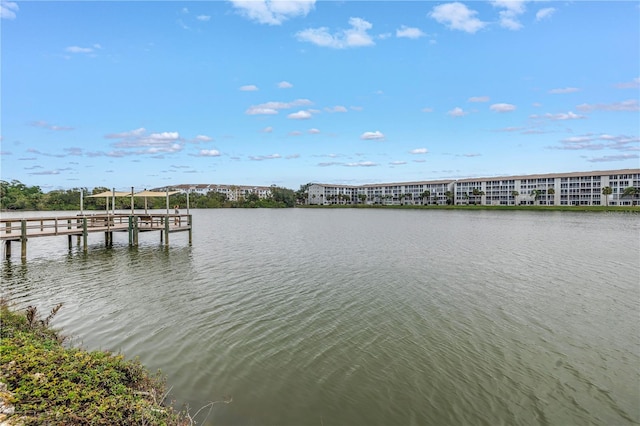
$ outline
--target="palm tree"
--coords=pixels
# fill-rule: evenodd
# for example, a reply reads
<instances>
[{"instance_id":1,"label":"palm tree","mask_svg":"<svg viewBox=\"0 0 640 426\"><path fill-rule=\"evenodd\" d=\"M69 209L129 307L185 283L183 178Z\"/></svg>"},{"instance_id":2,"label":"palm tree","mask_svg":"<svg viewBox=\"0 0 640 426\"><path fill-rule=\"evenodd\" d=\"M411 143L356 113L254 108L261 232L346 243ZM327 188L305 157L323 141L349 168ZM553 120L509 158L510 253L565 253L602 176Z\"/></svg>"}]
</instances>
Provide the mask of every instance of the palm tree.
<instances>
[{"instance_id":1,"label":"palm tree","mask_svg":"<svg viewBox=\"0 0 640 426\"><path fill-rule=\"evenodd\" d=\"M430 196L431 196L431 192L428 190L426 190L421 193L421 197L423 205L424 205L424 201L426 197L427 201L427 203Z\"/></svg>"},{"instance_id":2,"label":"palm tree","mask_svg":"<svg viewBox=\"0 0 640 426\"><path fill-rule=\"evenodd\" d=\"M365 194L358 194L358 198L362 204L364 204L367 198L367 195Z\"/></svg>"},{"instance_id":3,"label":"palm tree","mask_svg":"<svg viewBox=\"0 0 640 426\"><path fill-rule=\"evenodd\" d=\"M510 192L513 198L514 196L514 205L517 205L517 197L520 195L518 191L516 190L514 190Z\"/></svg>"},{"instance_id":4,"label":"palm tree","mask_svg":"<svg viewBox=\"0 0 640 426\"><path fill-rule=\"evenodd\" d=\"M454 195L452 191L446 191L445 194L446 199L446 203L449 205L453 204L453 201Z\"/></svg>"},{"instance_id":5,"label":"palm tree","mask_svg":"<svg viewBox=\"0 0 640 426\"><path fill-rule=\"evenodd\" d=\"M477 188L473 188L472 193L472 194L474 197L474 204L478 204L477 197L480 197L484 195L485 193Z\"/></svg>"},{"instance_id":6,"label":"palm tree","mask_svg":"<svg viewBox=\"0 0 640 426\"><path fill-rule=\"evenodd\" d=\"M551 199L555 198L553 197L555 194L555 189L553 187L549 187L551 188L548 188L547 193L549 195L553 198ZM549 202L547 199L547 204L549 204Z\"/></svg>"},{"instance_id":7,"label":"palm tree","mask_svg":"<svg viewBox=\"0 0 640 426\"><path fill-rule=\"evenodd\" d=\"M605 205L608 206L609 199L609 195L611 195L613 191L611 187L610 186L606 186L602 188L602 193L605 197Z\"/></svg>"},{"instance_id":8,"label":"palm tree","mask_svg":"<svg viewBox=\"0 0 640 426\"><path fill-rule=\"evenodd\" d=\"M413 194L411 193L405 193L405 198L409 199L411 200L411 204L413 204Z\"/></svg>"},{"instance_id":9,"label":"palm tree","mask_svg":"<svg viewBox=\"0 0 640 426\"><path fill-rule=\"evenodd\" d=\"M539 200L540 196L542 193L542 191L537 189L535 189L530 192L530 195L534 197L534 204Z\"/></svg>"},{"instance_id":10,"label":"palm tree","mask_svg":"<svg viewBox=\"0 0 640 426\"><path fill-rule=\"evenodd\" d=\"M637 187L631 186L626 188L625 188L622 194L622 197L626 197L629 196L633 198L636 198L640 196L640 187ZM637 200L633 200L633 205L635 205Z\"/></svg>"}]
</instances>

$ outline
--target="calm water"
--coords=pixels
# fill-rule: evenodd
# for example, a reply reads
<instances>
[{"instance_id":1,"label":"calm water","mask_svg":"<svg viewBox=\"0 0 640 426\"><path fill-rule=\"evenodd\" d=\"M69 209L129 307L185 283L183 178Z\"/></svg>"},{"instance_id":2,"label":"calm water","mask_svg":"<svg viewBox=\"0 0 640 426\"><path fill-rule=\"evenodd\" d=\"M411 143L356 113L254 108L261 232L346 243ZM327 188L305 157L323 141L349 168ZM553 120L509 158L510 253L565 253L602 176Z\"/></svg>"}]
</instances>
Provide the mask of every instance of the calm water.
<instances>
[{"instance_id":1,"label":"calm water","mask_svg":"<svg viewBox=\"0 0 640 426\"><path fill-rule=\"evenodd\" d=\"M586 425L623 425L640 423L640 216L627 214L396 210L226 209L193 211L196 230L192 247L188 247L186 234L172 234L168 251L160 245L158 234L141 234L141 247L129 249L126 234L116 234L114 248L104 249L102 239L92 235L87 257L76 247L68 252L66 237L29 240L29 261L22 265L17 247L12 260L2 262L2 291L23 307L34 303L46 311L57 302L65 302L54 322L87 348L120 351L166 373L178 406L188 403L192 414L207 403L231 397L233 402L197 414L198 424L233 425Z\"/></svg>"}]
</instances>

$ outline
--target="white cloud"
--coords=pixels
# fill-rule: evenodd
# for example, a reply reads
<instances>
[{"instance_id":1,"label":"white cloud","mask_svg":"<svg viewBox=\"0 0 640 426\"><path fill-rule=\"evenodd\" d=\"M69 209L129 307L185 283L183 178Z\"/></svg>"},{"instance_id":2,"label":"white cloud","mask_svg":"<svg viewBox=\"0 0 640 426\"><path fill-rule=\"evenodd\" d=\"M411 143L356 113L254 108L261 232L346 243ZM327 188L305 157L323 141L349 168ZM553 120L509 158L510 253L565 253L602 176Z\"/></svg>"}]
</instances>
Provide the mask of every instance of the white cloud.
<instances>
[{"instance_id":1,"label":"white cloud","mask_svg":"<svg viewBox=\"0 0 640 426\"><path fill-rule=\"evenodd\" d=\"M427 35L418 28L412 27L408 27L403 25L398 29L396 31L396 37L401 38L405 38L416 39Z\"/></svg>"},{"instance_id":2,"label":"white cloud","mask_svg":"<svg viewBox=\"0 0 640 426\"><path fill-rule=\"evenodd\" d=\"M195 18L200 21L206 22L210 20L211 16L207 15L200 15Z\"/></svg>"},{"instance_id":3,"label":"white cloud","mask_svg":"<svg viewBox=\"0 0 640 426\"><path fill-rule=\"evenodd\" d=\"M635 89L640 88L640 77L638 77L629 82L618 83L613 86L620 89Z\"/></svg>"},{"instance_id":4,"label":"white cloud","mask_svg":"<svg viewBox=\"0 0 640 426\"><path fill-rule=\"evenodd\" d=\"M16 13L19 9L17 2L5 1L4 0L0 2L0 19L8 19L12 20L16 18Z\"/></svg>"},{"instance_id":5,"label":"white cloud","mask_svg":"<svg viewBox=\"0 0 640 426\"><path fill-rule=\"evenodd\" d=\"M490 110L501 113L508 112L510 112L516 110L516 106L511 104L503 103L498 103L490 106Z\"/></svg>"},{"instance_id":6,"label":"white cloud","mask_svg":"<svg viewBox=\"0 0 640 426\"><path fill-rule=\"evenodd\" d=\"M271 155L257 156L249 156L250 159L254 161L258 161L274 159L278 159L282 158L280 154L269 154Z\"/></svg>"},{"instance_id":7,"label":"white cloud","mask_svg":"<svg viewBox=\"0 0 640 426\"><path fill-rule=\"evenodd\" d=\"M429 152L427 148L417 148L410 151L410 154L418 155L419 154L426 154Z\"/></svg>"},{"instance_id":8,"label":"white cloud","mask_svg":"<svg viewBox=\"0 0 640 426\"><path fill-rule=\"evenodd\" d=\"M288 109L301 106L308 106L314 103L307 99L297 99L290 102L280 102L274 101L261 104L249 107L245 112L246 114L251 115L269 115L278 114L278 111L282 109Z\"/></svg>"},{"instance_id":9,"label":"white cloud","mask_svg":"<svg viewBox=\"0 0 640 426\"><path fill-rule=\"evenodd\" d=\"M305 16L314 8L315 0L230 0L234 7L244 16L251 20L262 24L275 25L279 25L289 19L300 16Z\"/></svg>"},{"instance_id":10,"label":"white cloud","mask_svg":"<svg viewBox=\"0 0 640 426\"><path fill-rule=\"evenodd\" d=\"M309 112L304 110L300 110L300 111L293 113L290 114L286 117L290 119L303 120L310 119L313 115Z\"/></svg>"},{"instance_id":11,"label":"white cloud","mask_svg":"<svg viewBox=\"0 0 640 426\"><path fill-rule=\"evenodd\" d=\"M421 111L427 113L433 112L434 110L434 109L430 107L426 107L421 110Z\"/></svg>"},{"instance_id":12,"label":"white cloud","mask_svg":"<svg viewBox=\"0 0 640 426\"><path fill-rule=\"evenodd\" d=\"M317 134L321 133L319 129L315 128L312 128L308 130L308 133L313 134Z\"/></svg>"},{"instance_id":13,"label":"white cloud","mask_svg":"<svg viewBox=\"0 0 640 426\"><path fill-rule=\"evenodd\" d=\"M284 89L291 88L294 86L290 83L286 81L282 81L277 84L278 88Z\"/></svg>"},{"instance_id":14,"label":"white cloud","mask_svg":"<svg viewBox=\"0 0 640 426\"><path fill-rule=\"evenodd\" d=\"M123 155L134 154L148 154L171 153L182 151L183 147L181 142L181 138L178 132L165 132L146 134L146 129L141 128L130 131L120 133L108 134L104 137L108 139L119 139L121 140L113 144L115 147L123 149L136 149L131 152L119 151L115 152Z\"/></svg>"},{"instance_id":15,"label":"white cloud","mask_svg":"<svg viewBox=\"0 0 640 426\"><path fill-rule=\"evenodd\" d=\"M347 167L371 167L378 166L378 164L370 161L365 161L361 162L355 162L343 164Z\"/></svg>"},{"instance_id":16,"label":"white cloud","mask_svg":"<svg viewBox=\"0 0 640 426\"><path fill-rule=\"evenodd\" d=\"M263 134L264 133L272 133L273 131L273 127L269 126L262 129Z\"/></svg>"},{"instance_id":17,"label":"white cloud","mask_svg":"<svg viewBox=\"0 0 640 426\"><path fill-rule=\"evenodd\" d=\"M70 53L90 53L94 52L94 48L86 47L73 46L69 46L64 50Z\"/></svg>"},{"instance_id":18,"label":"white cloud","mask_svg":"<svg viewBox=\"0 0 640 426\"><path fill-rule=\"evenodd\" d=\"M393 161L388 164L392 165L405 165L408 163L405 161Z\"/></svg>"},{"instance_id":19,"label":"white cloud","mask_svg":"<svg viewBox=\"0 0 640 426\"><path fill-rule=\"evenodd\" d=\"M512 30L520 30L523 26L519 20L519 16L525 12L525 1L521 0L496 0L492 2L494 7L504 8L499 12L500 20L500 26Z\"/></svg>"},{"instance_id":20,"label":"white cloud","mask_svg":"<svg viewBox=\"0 0 640 426\"><path fill-rule=\"evenodd\" d=\"M549 19L555 13L556 9L552 7L548 7L550 8L544 8L539 10L536 14L536 21L540 21L545 19Z\"/></svg>"},{"instance_id":21,"label":"white cloud","mask_svg":"<svg viewBox=\"0 0 640 426\"><path fill-rule=\"evenodd\" d=\"M72 127L66 126L62 126L51 124L45 121L35 121L35 122L28 123L33 127L37 127L55 131L67 131L74 130L74 128Z\"/></svg>"},{"instance_id":22,"label":"white cloud","mask_svg":"<svg viewBox=\"0 0 640 426\"><path fill-rule=\"evenodd\" d=\"M486 23L481 21L475 17L477 11L468 9L466 5L457 2L435 6L429 16L438 22L447 26L451 29L464 31L470 33L474 33L486 26Z\"/></svg>"},{"instance_id":23,"label":"white cloud","mask_svg":"<svg viewBox=\"0 0 640 426\"><path fill-rule=\"evenodd\" d=\"M302 132L297 130L293 130L295 131L291 131L287 134L290 136L301 136L302 134Z\"/></svg>"},{"instance_id":24,"label":"white cloud","mask_svg":"<svg viewBox=\"0 0 640 426\"><path fill-rule=\"evenodd\" d=\"M219 151L214 149L209 150L205 149L199 151L199 156L206 157L217 157L221 155Z\"/></svg>"},{"instance_id":25,"label":"white cloud","mask_svg":"<svg viewBox=\"0 0 640 426\"><path fill-rule=\"evenodd\" d=\"M257 106L251 106L246 112L246 114L251 115L273 115L278 114L278 113L277 109Z\"/></svg>"},{"instance_id":26,"label":"white cloud","mask_svg":"<svg viewBox=\"0 0 640 426\"><path fill-rule=\"evenodd\" d=\"M604 111L628 111L633 112L640 111L640 108L637 99L631 99L625 101L609 104L582 104L575 107L580 111L585 112L589 112L597 110Z\"/></svg>"},{"instance_id":27,"label":"white cloud","mask_svg":"<svg viewBox=\"0 0 640 426\"><path fill-rule=\"evenodd\" d=\"M448 113L447 114L453 117L460 117L464 116L468 114L468 112L465 112L462 108L458 107L456 107L452 110L448 111Z\"/></svg>"},{"instance_id":28,"label":"white cloud","mask_svg":"<svg viewBox=\"0 0 640 426\"><path fill-rule=\"evenodd\" d=\"M205 135L198 135L195 137L195 141L198 142L208 142L213 140L214 139L210 137Z\"/></svg>"},{"instance_id":29,"label":"white cloud","mask_svg":"<svg viewBox=\"0 0 640 426\"><path fill-rule=\"evenodd\" d=\"M486 102L490 101L490 97L488 96L479 96L475 97L472 97L467 100L470 102Z\"/></svg>"},{"instance_id":30,"label":"white cloud","mask_svg":"<svg viewBox=\"0 0 640 426\"><path fill-rule=\"evenodd\" d=\"M561 94L574 93L580 91L581 89L573 87L567 87L565 88L558 88L549 90L550 95L551 94Z\"/></svg>"},{"instance_id":31,"label":"white cloud","mask_svg":"<svg viewBox=\"0 0 640 426\"><path fill-rule=\"evenodd\" d=\"M385 137L384 134L377 130L373 132L364 132L360 137L360 139L365 140L384 140Z\"/></svg>"},{"instance_id":32,"label":"white cloud","mask_svg":"<svg viewBox=\"0 0 640 426\"><path fill-rule=\"evenodd\" d=\"M592 162L604 162L623 161L632 159L636 159L640 158L640 155L636 154L622 154L618 155L607 155L600 157L595 157L587 160L587 161Z\"/></svg>"},{"instance_id":33,"label":"white cloud","mask_svg":"<svg viewBox=\"0 0 640 426\"><path fill-rule=\"evenodd\" d=\"M240 91L257 91L259 90L257 86L253 85L244 85L239 88Z\"/></svg>"},{"instance_id":34,"label":"white cloud","mask_svg":"<svg viewBox=\"0 0 640 426\"><path fill-rule=\"evenodd\" d=\"M325 111L335 113L345 113L348 111L346 107L342 106L335 106L333 107L329 107L325 108Z\"/></svg>"},{"instance_id":35,"label":"white cloud","mask_svg":"<svg viewBox=\"0 0 640 426\"><path fill-rule=\"evenodd\" d=\"M351 17L349 20L350 29L338 31L332 35L327 27L311 28L296 33L296 38L301 41L309 42L318 46L340 49L355 47L371 46L375 44L372 37L366 32L372 28L372 24L363 19Z\"/></svg>"},{"instance_id":36,"label":"white cloud","mask_svg":"<svg viewBox=\"0 0 640 426\"><path fill-rule=\"evenodd\" d=\"M570 111L566 113L557 113L555 114L547 113L543 115L531 115L530 118L535 119L548 119L554 121L560 121L578 119L585 119L586 117L582 115L576 114Z\"/></svg>"},{"instance_id":37,"label":"white cloud","mask_svg":"<svg viewBox=\"0 0 640 426\"><path fill-rule=\"evenodd\" d=\"M574 136L566 138L560 141L560 147L551 147L553 148L565 150L594 150L611 149L619 151L640 151L640 137L631 137L624 135L618 135L618 136L606 134L597 135L589 134L579 136Z\"/></svg>"}]
</instances>

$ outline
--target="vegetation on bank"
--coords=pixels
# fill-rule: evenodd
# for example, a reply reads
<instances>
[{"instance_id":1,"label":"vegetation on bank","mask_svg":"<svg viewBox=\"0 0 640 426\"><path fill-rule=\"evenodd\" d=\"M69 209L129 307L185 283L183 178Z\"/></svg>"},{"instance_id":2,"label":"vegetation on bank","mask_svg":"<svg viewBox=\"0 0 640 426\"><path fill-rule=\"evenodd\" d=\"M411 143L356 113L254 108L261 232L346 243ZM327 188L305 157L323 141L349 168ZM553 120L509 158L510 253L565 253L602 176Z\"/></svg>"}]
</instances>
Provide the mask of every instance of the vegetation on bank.
<instances>
[{"instance_id":1,"label":"vegetation on bank","mask_svg":"<svg viewBox=\"0 0 640 426\"><path fill-rule=\"evenodd\" d=\"M253 193L246 193L237 200L229 200L225 194L212 191L206 194L193 193L189 195L189 204L191 208L279 208L299 206L318 208L406 208L417 209L524 210L559 211L628 211L637 212L640 198L640 188L632 187L625 188L622 197L631 200L635 206L609 206L608 196L612 194L611 187L602 187L602 193L607 197L605 206L576 206L525 204L507 206L481 205L477 199L485 193L476 189L465 197L466 204L453 204L453 194L450 190L446 192L447 202L444 206L429 202L431 195L430 191L425 191L420 198L420 204L414 204L410 194L399 194L400 205L386 203L391 195L377 199L375 204L369 204L365 194L359 194L357 199L352 200L350 196L343 194L327 196L328 205L307 205L308 189L311 184L304 184L296 191L276 186L271 187L269 197L264 199ZM45 193L37 186L29 187L15 180L10 182L0 181L0 210L80 210L80 193L83 193L83 209L90 211L106 210L108 201L105 197L89 198L90 195L111 191L105 187L97 187L90 191L86 188L75 188L68 190L56 190ZM145 202L148 209L166 209L166 199L162 197L153 197L145 199L134 196L134 209L145 209ZM131 196L115 197L116 210L127 210L131 208ZM187 194L173 194L170 200L170 205L186 206ZM541 191L534 190L531 194L536 203L541 195ZM520 193L513 191L512 196L517 197Z\"/></svg>"},{"instance_id":2,"label":"vegetation on bank","mask_svg":"<svg viewBox=\"0 0 640 426\"><path fill-rule=\"evenodd\" d=\"M39 316L36 308L30 306L24 313L13 311L5 300L0 300L0 421L4 424L38 425L45 424L57 425L76 424L115 425L188 425L193 423L190 417L163 403L166 395L165 382L160 373L151 374L137 361L125 360L123 356L101 351L90 352L75 348L67 348L62 345L64 339L57 331L49 327L49 323L61 305L56 306L44 320Z\"/></svg>"},{"instance_id":3,"label":"vegetation on bank","mask_svg":"<svg viewBox=\"0 0 640 426\"><path fill-rule=\"evenodd\" d=\"M640 214L640 206L574 206L552 205L548 206L540 205L515 205L511 206L493 205L415 205L381 205L359 204L352 205L348 204L332 204L328 205L306 205L300 207L309 208L345 208L400 209L416 209L439 210L482 210L505 211L519 211L523 210L530 211L560 211L583 212L628 212Z\"/></svg>"},{"instance_id":4,"label":"vegetation on bank","mask_svg":"<svg viewBox=\"0 0 640 426\"><path fill-rule=\"evenodd\" d=\"M27 186L18 181L14 180L10 182L0 181L0 210L28 210L35 211L58 210L80 210L80 194L83 193L83 209L88 210L106 210L107 198L89 198L90 195L111 191L111 189L104 187L97 187L90 191L86 188L75 188L67 190L56 190L44 193L39 186ZM301 191L295 191L273 185L269 198L260 199L257 194L249 193L242 196L237 200L229 200L225 194L213 191L206 194L193 193L189 195L189 204L191 208L253 208L264 207L271 208L294 207L301 196ZM147 209L166 209L166 199L162 197L152 197L146 199ZM131 209L131 197L126 197L116 197L115 208L119 210ZM186 194L174 194L170 200L171 206L177 205L186 206ZM145 209L145 199L138 197L134 197L134 207L138 209Z\"/></svg>"}]
</instances>

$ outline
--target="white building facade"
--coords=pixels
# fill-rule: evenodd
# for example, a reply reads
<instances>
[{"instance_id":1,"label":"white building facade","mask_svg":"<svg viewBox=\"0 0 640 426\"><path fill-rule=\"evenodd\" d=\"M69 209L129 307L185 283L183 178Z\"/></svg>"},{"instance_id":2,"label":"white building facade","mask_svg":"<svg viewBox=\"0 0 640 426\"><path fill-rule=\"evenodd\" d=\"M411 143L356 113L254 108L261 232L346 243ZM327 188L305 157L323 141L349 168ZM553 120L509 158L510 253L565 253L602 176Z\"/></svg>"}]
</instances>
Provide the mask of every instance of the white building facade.
<instances>
[{"instance_id":1,"label":"white building facade","mask_svg":"<svg viewBox=\"0 0 640 426\"><path fill-rule=\"evenodd\" d=\"M497 205L560 205L587 206L606 205L619 206L639 204L640 182L640 169L613 170L496 177L381 184L370 184L358 186L325 184L311 184L308 190L308 204L315 205L348 204L391 205L464 204ZM603 190L606 186L611 188L611 195L606 195ZM635 194L629 194L627 188L635 188Z\"/></svg>"},{"instance_id":2,"label":"white building facade","mask_svg":"<svg viewBox=\"0 0 640 426\"><path fill-rule=\"evenodd\" d=\"M257 194L260 199L267 199L271 194L271 188L263 186L230 185L215 184L181 184L179 185L170 187L183 193L207 195L210 192L215 192L225 194L228 200L235 201L245 198L250 194Z\"/></svg>"}]
</instances>

